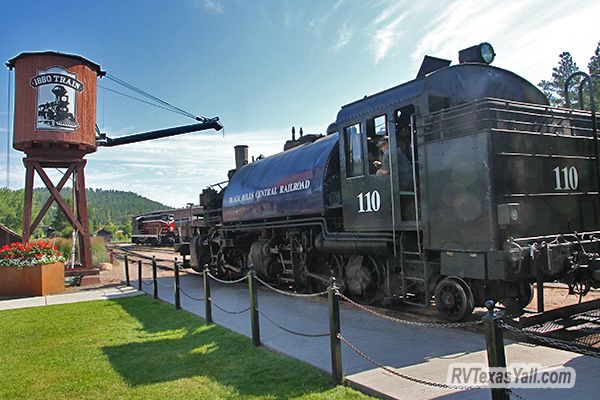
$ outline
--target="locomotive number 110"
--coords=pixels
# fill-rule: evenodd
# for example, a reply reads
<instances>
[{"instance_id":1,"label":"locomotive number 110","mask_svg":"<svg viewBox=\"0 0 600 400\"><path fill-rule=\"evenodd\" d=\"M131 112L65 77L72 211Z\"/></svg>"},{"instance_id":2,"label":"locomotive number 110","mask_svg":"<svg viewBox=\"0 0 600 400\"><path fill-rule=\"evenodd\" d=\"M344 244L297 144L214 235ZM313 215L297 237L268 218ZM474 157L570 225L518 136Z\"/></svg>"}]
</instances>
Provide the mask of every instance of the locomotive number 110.
<instances>
[{"instance_id":1,"label":"locomotive number 110","mask_svg":"<svg viewBox=\"0 0 600 400\"><path fill-rule=\"evenodd\" d=\"M555 190L576 190L578 187L578 171L574 166L561 168L557 166L553 170L555 174Z\"/></svg>"},{"instance_id":2,"label":"locomotive number 110","mask_svg":"<svg viewBox=\"0 0 600 400\"><path fill-rule=\"evenodd\" d=\"M376 190L372 191L365 193L360 192L357 196L359 209L358 210L359 213L371 212L375 212L379 211L381 204L381 200L380 193Z\"/></svg>"}]
</instances>

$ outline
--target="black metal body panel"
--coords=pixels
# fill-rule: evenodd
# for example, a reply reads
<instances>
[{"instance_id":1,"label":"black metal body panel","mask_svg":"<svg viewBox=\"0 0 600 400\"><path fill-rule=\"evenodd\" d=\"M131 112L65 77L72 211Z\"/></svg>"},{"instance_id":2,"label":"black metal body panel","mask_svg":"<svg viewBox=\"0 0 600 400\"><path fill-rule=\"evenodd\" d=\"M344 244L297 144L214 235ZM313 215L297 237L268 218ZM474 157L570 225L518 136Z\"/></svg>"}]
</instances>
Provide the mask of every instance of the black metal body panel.
<instances>
[{"instance_id":1,"label":"black metal body panel","mask_svg":"<svg viewBox=\"0 0 600 400\"><path fill-rule=\"evenodd\" d=\"M464 105L425 116L420 121L419 144L422 176L421 193L425 248L445 251L469 253L488 253L488 278L506 280L523 279L535 273L527 260L518 263L517 271L506 271L507 265L497 254L510 242L524 238L598 230L600 205L596 188L597 172L595 172L594 143L591 137L591 121L588 114L496 99L482 99ZM483 273L473 270L478 264L463 256L464 267L447 257L442 257L442 271L453 271L461 276L480 279ZM560 268L558 263L552 268Z\"/></svg>"},{"instance_id":2,"label":"black metal body panel","mask_svg":"<svg viewBox=\"0 0 600 400\"><path fill-rule=\"evenodd\" d=\"M494 249L496 240L493 222L493 210L489 161L489 134L485 132L476 134L422 144L421 158L422 172L422 216L425 232L425 247L433 249L477 252Z\"/></svg>"}]
</instances>

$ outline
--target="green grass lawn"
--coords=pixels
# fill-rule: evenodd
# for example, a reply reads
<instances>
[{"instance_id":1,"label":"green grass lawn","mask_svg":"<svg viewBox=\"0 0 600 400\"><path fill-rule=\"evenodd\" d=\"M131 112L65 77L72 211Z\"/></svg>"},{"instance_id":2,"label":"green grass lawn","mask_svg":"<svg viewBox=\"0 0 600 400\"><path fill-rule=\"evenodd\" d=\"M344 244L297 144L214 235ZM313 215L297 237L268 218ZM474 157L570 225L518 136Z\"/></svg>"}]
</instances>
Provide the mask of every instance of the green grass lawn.
<instances>
[{"instance_id":1,"label":"green grass lawn","mask_svg":"<svg viewBox=\"0 0 600 400\"><path fill-rule=\"evenodd\" d=\"M328 376L308 365L253 346L250 339L215 325L205 326L203 320L185 311L175 311L172 306L152 300L147 295L110 301L99 301L4 311L0 312L0 399L265 399L363 399L367 397L348 388L330 386Z\"/></svg>"}]
</instances>

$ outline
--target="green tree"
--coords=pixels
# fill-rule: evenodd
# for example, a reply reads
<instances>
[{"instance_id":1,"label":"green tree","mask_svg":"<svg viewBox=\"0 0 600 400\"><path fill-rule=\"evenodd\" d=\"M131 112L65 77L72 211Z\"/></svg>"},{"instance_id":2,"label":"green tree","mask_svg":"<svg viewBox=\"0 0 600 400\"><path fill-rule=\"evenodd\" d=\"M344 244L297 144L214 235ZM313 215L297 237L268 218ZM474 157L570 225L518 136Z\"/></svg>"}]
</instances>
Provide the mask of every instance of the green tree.
<instances>
[{"instance_id":1,"label":"green tree","mask_svg":"<svg viewBox=\"0 0 600 400\"><path fill-rule=\"evenodd\" d=\"M59 209L57 209L52 220L52 227L54 228L57 235L63 237L68 237L72 232L72 228L71 224L68 219L63 212ZM64 200L67 204L69 209L71 210L73 209L72 204L72 200L68 198Z\"/></svg>"},{"instance_id":2,"label":"green tree","mask_svg":"<svg viewBox=\"0 0 600 400\"><path fill-rule=\"evenodd\" d=\"M599 76L597 79L593 77L594 93L595 104L597 112L600 106L600 41L599 41L596 48L594 55L590 59L588 66L588 71L590 75L594 75L594 74Z\"/></svg>"},{"instance_id":3,"label":"green tree","mask_svg":"<svg viewBox=\"0 0 600 400\"><path fill-rule=\"evenodd\" d=\"M552 77L550 81L543 80L537 85L544 93L552 106L561 107L566 106L566 95L564 86L567 79L572 73L580 71L569 52L564 52L559 55L559 62L558 66L553 68ZM578 86L581 79L579 78L575 78L571 80L569 91L569 96L571 107L578 108Z\"/></svg>"},{"instance_id":4,"label":"green tree","mask_svg":"<svg viewBox=\"0 0 600 400\"><path fill-rule=\"evenodd\" d=\"M18 233L22 233L22 223L23 209L24 191L22 190L13 191L5 188L0 188L0 224L1 224Z\"/></svg>"}]
</instances>

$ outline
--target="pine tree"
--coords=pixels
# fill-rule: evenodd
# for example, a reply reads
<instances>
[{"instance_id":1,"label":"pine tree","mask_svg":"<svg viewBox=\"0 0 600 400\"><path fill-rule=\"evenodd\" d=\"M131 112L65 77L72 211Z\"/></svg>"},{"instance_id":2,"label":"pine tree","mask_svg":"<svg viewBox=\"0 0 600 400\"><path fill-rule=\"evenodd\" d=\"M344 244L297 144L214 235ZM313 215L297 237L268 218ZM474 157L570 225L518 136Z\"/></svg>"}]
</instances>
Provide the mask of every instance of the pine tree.
<instances>
[{"instance_id":1,"label":"pine tree","mask_svg":"<svg viewBox=\"0 0 600 400\"><path fill-rule=\"evenodd\" d=\"M592 77L594 89L594 97L596 109L597 112L600 105L600 41L599 41L594 54L590 59L588 66L588 72ZM592 76L597 74L597 77Z\"/></svg>"},{"instance_id":2,"label":"pine tree","mask_svg":"<svg viewBox=\"0 0 600 400\"><path fill-rule=\"evenodd\" d=\"M566 107L566 95L564 86L567 79L572 73L579 71L579 69L573 60L571 54L568 52L564 52L559 55L559 62L558 66L553 68L552 77L551 81L542 80L538 85L538 86L548 98L549 101L552 106L561 107ZM569 98L571 107L578 108L578 87L581 79L577 77L571 80L569 88Z\"/></svg>"}]
</instances>

